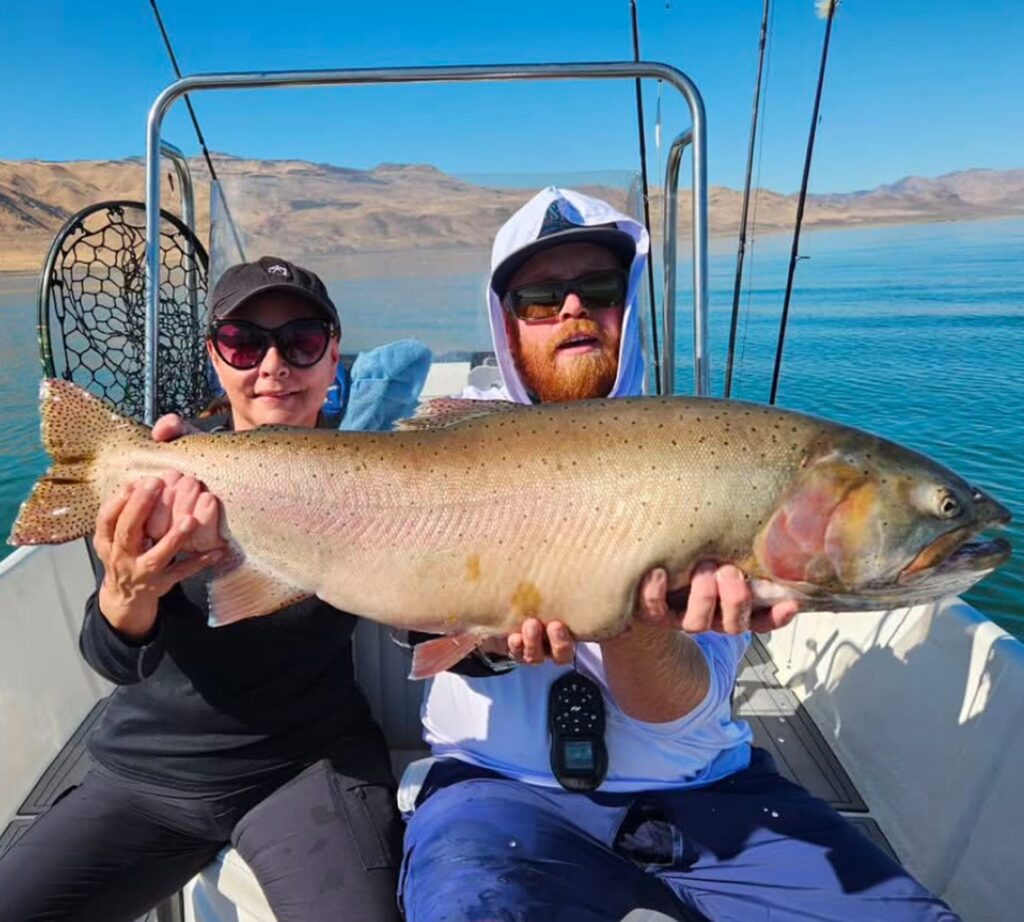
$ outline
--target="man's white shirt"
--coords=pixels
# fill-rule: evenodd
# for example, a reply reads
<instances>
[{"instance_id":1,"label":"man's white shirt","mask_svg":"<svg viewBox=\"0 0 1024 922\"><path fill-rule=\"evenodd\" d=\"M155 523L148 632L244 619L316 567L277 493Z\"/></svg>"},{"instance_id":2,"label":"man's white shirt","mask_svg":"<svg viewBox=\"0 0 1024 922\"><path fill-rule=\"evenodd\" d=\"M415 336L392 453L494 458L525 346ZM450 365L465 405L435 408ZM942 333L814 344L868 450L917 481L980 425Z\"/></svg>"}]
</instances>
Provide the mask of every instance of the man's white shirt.
<instances>
[{"instance_id":1,"label":"man's white shirt","mask_svg":"<svg viewBox=\"0 0 1024 922\"><path fill-rule=\"evenodd\" d=\"M617 707L608 690L599 643L577 643L578 670L596 681L602 689L606 707L606 740L610 769L601 790L614 792L686 787L711 783L749 765L751 732L745 722L732 720L731 697L739 664L749 641L747 637L708 633L694 636L709 665L709 688L706 697L692 712L670 723L645 723L628 717ZM432 679L421 708L425 737L435 756L456 758L532 784L557 787L549 762L550 746L546 713L548 690L553 682L572 667L547 664L520 667L507 674L484 678L471 678L443 672Z\"/></svg>"}]
</instances>

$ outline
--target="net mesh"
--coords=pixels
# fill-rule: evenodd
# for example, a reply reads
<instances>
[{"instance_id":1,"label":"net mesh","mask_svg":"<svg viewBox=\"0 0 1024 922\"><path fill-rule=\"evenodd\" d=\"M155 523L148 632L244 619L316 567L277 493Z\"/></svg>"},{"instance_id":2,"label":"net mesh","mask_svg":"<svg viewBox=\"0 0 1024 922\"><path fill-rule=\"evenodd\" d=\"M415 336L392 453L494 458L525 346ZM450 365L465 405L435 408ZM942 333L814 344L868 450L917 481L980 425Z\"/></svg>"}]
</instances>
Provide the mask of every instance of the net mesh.
<instances>
[{"instance_id":1,"label":"net mesh","mask_svg":"<svg viewBox=\"0 0 1024 922\"><path fill-rule=\"evenodd\" d=\"M39 303L40 341L45 374L71 380L104 399L122 413L142 422L145 416L145 206L137 202L106 202L89 207L68 221L53 242L41 283ZM208 256L192 232L172 214L161 212L157 378L157 416L173 411L188 417L197 415L211 400L211 385L204 342Z\"/></svg>"}]
</instances>

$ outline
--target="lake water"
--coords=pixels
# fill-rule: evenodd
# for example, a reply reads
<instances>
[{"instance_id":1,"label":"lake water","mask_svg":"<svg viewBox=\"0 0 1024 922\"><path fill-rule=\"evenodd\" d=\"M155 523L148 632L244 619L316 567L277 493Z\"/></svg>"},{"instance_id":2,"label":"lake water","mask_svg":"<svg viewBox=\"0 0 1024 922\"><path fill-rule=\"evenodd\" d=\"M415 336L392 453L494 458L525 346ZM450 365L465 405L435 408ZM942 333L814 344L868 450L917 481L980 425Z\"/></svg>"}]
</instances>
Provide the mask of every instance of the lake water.
<instances>
[{"instance_id":1,"label":"lake water","mask_svg":"<svg viewBox=\"0 0 1024 922\"><path fill-rule=\"evenodd\" d=\"M1018 636L1024 636L1024 238L1024 220L1008 220L805 233L796 280L778 403L866 428L931 455L1007 504L1016 518L1008 533L1017 557L969 593L968 600ZM348 256L334 267L330 287L339 300L345 324L344 351L357 350L391 337L416 334L438 353L489 348L483 301L487 255L483 252ZM46 462L39 444L36 402L39 369L35 322L35 279L25 276L0 277L0 392L4 397L0 430L0 532L6 534L19 504ZM767 401L790 244L782 235L759 239L749 257L739 333L733 396ZM735 258L731 240L713 245L711 267L713 393L721 394ZM692 388L686 264L680 266L680 343L677 355L677 390Z\"/></svg>"}]
</instances>

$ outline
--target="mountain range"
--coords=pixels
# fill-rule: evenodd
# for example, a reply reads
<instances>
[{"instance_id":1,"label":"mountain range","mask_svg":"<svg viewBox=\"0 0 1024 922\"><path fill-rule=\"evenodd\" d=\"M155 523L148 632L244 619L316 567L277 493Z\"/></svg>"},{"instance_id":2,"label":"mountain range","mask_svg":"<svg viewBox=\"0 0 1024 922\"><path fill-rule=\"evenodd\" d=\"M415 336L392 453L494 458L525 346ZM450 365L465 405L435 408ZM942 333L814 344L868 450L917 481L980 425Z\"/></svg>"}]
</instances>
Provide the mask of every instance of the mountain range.
<instances>
[{"instance_id":1,"label":"mountain range","mask_svg":"<svg viewBox=\"0 0 1024 922\"><path fill-rule=\"evenodd\" d=\"M271 252L318 266L343 253L424 248L488 246L497 228L529 195L528 190L487 187L448 175L430 165L382 164L368 171L295 160L261 161L216 154L214 162L234 222L240 229L247 254ZM39 270L52 237L70 216L89 204L112 199L142 200L144 181L141 158L121 160L56 162L0 160L0 270ZM805 229L977 219L1024 214L1024 169L1006 170L970 169L934 178L910 177L869 190L808 196L804 222ZM791 230L798 196L760 189L754 201L757 232ZM736 189L712 186L709 203L712 234L733 234L738 227L742 196ZM203 160L189 161L196 188L198 236L207 241L210 210L209 173ZM583 188L625 208L626 193L620 189L594 186ZM168 170L163 181L163 206L178 212L178 194ZM683 227L688 220L690 193L680 192L679 211ZM661 195L652 195L652 224L659 227Z\"/></svg>"}]
</instances>

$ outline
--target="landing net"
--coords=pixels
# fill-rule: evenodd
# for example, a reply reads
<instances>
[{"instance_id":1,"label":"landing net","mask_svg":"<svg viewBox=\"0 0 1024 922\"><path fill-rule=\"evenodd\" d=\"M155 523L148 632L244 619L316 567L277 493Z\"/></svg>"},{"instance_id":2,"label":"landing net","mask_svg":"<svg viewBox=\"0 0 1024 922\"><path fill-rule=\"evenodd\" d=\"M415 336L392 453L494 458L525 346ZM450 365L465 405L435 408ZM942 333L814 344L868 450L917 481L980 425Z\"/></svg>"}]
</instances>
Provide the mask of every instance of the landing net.
<instances>
[{"instance_id":1,"label":"landing net","mask_svg":"<svg viewBox=\"0 0 1024 922\"><path fill-rule=\"evenodd\" d=\"M38 305L41 358L45 375L71 380L102 398L124 414L141 421L145 416L145 207L140 202L114 201L93 205L70 218L53 241L41 279ZM195 416L211 401L211 385L204 343L208 255L194 234L173 214L161 212L158 338L157 416L169 412Z\"/></svg>"}]
</instances>

